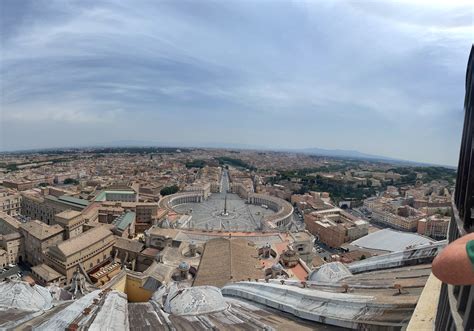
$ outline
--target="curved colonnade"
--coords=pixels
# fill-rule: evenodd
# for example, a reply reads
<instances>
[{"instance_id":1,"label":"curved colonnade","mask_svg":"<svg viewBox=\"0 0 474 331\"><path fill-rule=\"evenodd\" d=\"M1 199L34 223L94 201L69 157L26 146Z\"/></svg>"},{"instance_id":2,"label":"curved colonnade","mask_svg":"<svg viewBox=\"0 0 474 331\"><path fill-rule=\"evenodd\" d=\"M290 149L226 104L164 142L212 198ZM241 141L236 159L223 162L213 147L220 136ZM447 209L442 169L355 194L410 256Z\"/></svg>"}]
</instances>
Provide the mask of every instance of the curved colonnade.
<instances>
[{"instance_id":1,"label":"curved colonnade","mask_svg":"<svg viewBox=\"0 0 474 331\"><path fill-rule=\"evenodd\" d=\"M293 208L290 203L280 198L262 194L254 193L249 193L247 199L248 203L256 205L266 205L270 209L275 212L275 214L269 215L264 218L264 221L273 228L277 228L286 226L290 224L293 212Z\"/></svg>"},{"instance_id":2,"label":"curved colonnade","mask_svg":"<svg viewBox=\"0 0 474 331\"><path fill-rule=\"evenodd\" d=\"M277 229L286 226L290 224L293 212L293 208L290 203L282 199L276 197L255 193L246 193L243 198L240 194L238 195L252 205L264 205L276 213L269 215L264 218L264 221L270 229ZM202 192L197 191L195 192L181 192L163 197L159 202L159 207L175 213L174 207L184 203L198 203L203 202L204 198Z\"/></svg>"},{"instance_id":3,"label":"curved colonnade","mask_svg":"<svg viewBox=\"0 0 474 331\"><path fill-rule=\"evenodd\" d=\"M203 201L204 197L202 191L191 191L189 192L181 192L166 196L161 199L158 204L159 208L162 208L171 211L176 212L172 207L185 203L199 203Z\"/></svg>"}]
</instances>

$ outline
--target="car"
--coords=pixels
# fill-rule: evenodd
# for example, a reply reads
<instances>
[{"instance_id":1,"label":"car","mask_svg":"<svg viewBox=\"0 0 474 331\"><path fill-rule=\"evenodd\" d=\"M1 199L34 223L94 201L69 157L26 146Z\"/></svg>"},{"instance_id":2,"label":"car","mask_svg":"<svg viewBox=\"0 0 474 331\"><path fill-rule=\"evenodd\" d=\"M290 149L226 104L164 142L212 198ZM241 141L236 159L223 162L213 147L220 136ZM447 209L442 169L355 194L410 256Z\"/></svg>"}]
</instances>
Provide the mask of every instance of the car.
<instances>
[{"instance_id":1,"label":"car","mask_svg":"<svg viewBox=\"0 0 474 331\"><path fill-rule=\"evenodd\" d=\"M13 264L10 263L8 266L11 268L15 267L17 265Z\"/></svg>"}]
</instances>

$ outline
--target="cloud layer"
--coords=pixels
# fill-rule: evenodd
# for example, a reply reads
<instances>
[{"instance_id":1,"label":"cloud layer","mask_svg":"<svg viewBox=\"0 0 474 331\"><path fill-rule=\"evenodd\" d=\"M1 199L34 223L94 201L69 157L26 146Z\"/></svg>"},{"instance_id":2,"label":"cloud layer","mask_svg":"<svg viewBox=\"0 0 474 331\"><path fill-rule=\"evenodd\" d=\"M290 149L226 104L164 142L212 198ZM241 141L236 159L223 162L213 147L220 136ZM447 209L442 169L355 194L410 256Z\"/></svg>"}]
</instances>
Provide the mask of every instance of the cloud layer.
<instances>
[{"instance_id":1,"label":"cloud layer","mask_svg":"<svg viewBox=\"0 0 474 331\"><path fill-rule=\"evenodd\" d=\"M207 145L238 144L271 147L311 147L355 149L368 153L443 164L456 164L463 117L464 78L467 58L473 39L473 8L469 1L442 2L414 1L298 1L294 2L206 1L14 1L1 1L1 124L0 149L10 149L98 144L127 140L136 140L170 144Z\"/></svg>"}]
</instances>

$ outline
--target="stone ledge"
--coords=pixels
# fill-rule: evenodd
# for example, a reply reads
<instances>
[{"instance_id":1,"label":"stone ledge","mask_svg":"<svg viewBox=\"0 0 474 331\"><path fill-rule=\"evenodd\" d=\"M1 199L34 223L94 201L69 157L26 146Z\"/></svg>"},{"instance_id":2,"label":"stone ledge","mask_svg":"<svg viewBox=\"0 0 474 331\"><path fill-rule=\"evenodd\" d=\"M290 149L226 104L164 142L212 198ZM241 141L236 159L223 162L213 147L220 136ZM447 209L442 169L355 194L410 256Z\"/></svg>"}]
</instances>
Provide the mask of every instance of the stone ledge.
<instances>
[{"instance_id":1,"label":"stone ledge","mask_svg":"<svg viewBox=\"0 0 474 331\"><path fill-rule=\"evenodd\" d=\"M433 274L430 274L422 293L418 301L417 305L410 321L406 330L409 331L430 330L434 330L435 325L435 321L437 309L441 288L441 281L436 278Z\"/></svg>"}]
</instances>

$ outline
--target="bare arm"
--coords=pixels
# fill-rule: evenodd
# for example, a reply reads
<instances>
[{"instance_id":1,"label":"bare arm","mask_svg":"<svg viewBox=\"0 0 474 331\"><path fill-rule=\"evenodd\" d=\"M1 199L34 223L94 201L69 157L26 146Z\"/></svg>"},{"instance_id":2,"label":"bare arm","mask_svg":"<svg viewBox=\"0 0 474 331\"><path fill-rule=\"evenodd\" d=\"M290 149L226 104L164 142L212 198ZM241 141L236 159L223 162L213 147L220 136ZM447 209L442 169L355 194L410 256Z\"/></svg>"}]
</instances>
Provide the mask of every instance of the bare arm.
<instances>
[{"instance_id":1,"label":"bare arm","mask_svg":"<svg viewBox=\"0 0 474 331\"><path fill-rule=\"evenodd\" d=\"M474 284L474 267L466 251L466 246L467 242L474 239L474 233L471 233L456 240L447 246L433 261L432 268L433 273L437 278L446 283L454 285L465 285Z\"/></svg>"}]
</instances>

